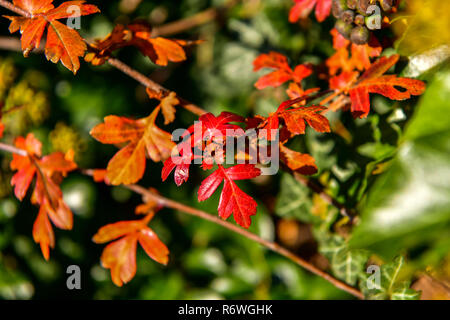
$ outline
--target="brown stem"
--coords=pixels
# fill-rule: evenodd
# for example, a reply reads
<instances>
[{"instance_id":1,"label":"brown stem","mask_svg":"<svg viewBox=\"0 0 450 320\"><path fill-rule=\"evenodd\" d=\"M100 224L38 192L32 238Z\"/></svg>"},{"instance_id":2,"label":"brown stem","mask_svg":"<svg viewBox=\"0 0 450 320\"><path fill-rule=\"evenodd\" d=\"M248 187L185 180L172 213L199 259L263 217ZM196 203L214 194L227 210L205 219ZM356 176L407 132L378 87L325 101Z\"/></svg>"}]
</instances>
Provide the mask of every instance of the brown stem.
<instances>
[{"instance_id":1,"label":"brown stem","mask_svg":"<svg viewBox=\"0 0 450 320\"><path fill-rule=\"evenodd\" d=\"M28 154L25 150L17 148L11 145L5 144L0 142L0 150L2 150L11 153L23 156L28 156Z\"/></svg>"},{"instance_id":2,"label":"brown stem","mask_svg":"<svg viewBox=\"0 0 450 320\"><path fill-rule=\"evenodd\" d=\"M109 58L108 61L109 64L114 67L126 74L140 83L151 90L157 95L161 94L166 95L171 91L163 87L157 83L153 81L141 73L133 69L121 61L117 59L113 58ZM198 106L185 100L181 97L177 97L184 108L189 111L199 116L200 116L206 113L206 111Z\"/></svg>"},{"instance_id":3,"label":"brown stem","mask_svg":"<svg viewBox=\"0 0 450 320\"><path fill-rule=\"evenodd\" d=\"M165 36L169 36L180 33L189 29L205 24L214 20L219 14L220 9L216 8L210 8L192 16L170 23L158 27L154 27L152 31L152 37Z\"/></svg>"},{"instance_id":4,"label":"brown stem","mask_svg":"<svg viewBox=\"0 0 450 320\"><path fill-rule=\"evenodd\" d=\"M158 27L154 27L152 31L152 37L165 36L171 36L185 31L193 28L213 21L218 20L221 16L225 12L237 4L241 0L230 0L221 7L210 8L189 17L163 25Z\"/></svg>"},{"instance_id":5,"label":"brown stem","mask_svg":"<svg viewBox=\"0 0 450 320\"><path fill-rule=\"evenodd\" d=\"M363 299L364 297L361 292L336 279L275 243L264 240L255 235L228 222L221 220L202 211L184 205L152 193L144 188L137 186L127 186L131 189L142 194L145 192L145 196L151 196L157 199L165 206L183 211L189 214L194 215L218 224L230 230L240 234L288 258L313 273L322 277L333 284L337 287L348 292L356 297ZM171 91L163 87L119 60L111 57L108 61L109 64L126 74L156 93L167 93ZM349 210L322 190L316 188L308 179L297 174L293 174L297 180L313 190L314 192L318 192L323 199L340 209L341 213L350 216ZM184 108L199 116L207 112L205 110L179 97L179 99ZM0 5L20 15L30 18L31 16L29 13L4 0L0 0ZM28 155L25 151L11 146L0 143L0 150L6 151L26 156ZM181 28L172 25L167 32L173 32ZM6 47L9 48L12 43L8 43ZM320 93L317 95L322 95L325 93Z\"/></svg>"},{"instance_id":6,"label":"brown stem","mask_svg":"<svg viewBox=\"0 0 450 320\"><path fill-rule=\"evenodd\" d=\"M2 6L18 14L19 15L29 18L33 17L32 16L31 14L24 10L18 7L17 7L10 2L5 0L0 0L0 6Z\"/></svg>"},{"instance_id":7,"label":"brown stem","mask_svg":"<svg viewBox=\"0 0 450 320\"><path fill-rule=\"evenodd\" d=\"M256 235L229 222L225 221L203 211L185 205L154 193L138 185L125 185L126 188L142 195L146 199L151 199L158 202L161 205L165 207L174 209L199 218L212 222L255 242L285 257L314 274L321 277L340 289L360 299L364 299L364 295L358 290L337 279L283 247L276 243L263 239Z\"/></svg>"}]
</instances>

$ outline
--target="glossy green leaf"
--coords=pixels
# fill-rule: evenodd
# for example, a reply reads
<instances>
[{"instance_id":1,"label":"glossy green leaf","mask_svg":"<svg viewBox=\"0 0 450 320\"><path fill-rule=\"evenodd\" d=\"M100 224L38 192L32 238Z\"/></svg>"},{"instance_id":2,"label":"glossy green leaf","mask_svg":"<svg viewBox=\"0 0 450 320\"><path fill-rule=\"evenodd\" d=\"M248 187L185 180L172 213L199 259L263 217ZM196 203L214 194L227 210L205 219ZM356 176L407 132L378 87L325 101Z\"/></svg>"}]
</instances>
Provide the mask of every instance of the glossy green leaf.
<instances>
[{"instance_id":1,"label":"glossy green leaf","mask_svg":"<svg viewBox=\"0 0 450 320\"><path fill-rule=\"evenodd\" d=\"M380 253L392 255L409 245L425 240L426 236L440 227L444 227L450 223L450 119L448 115L450 110L450 72L439 75L429 88L407 128L400 148L390 167L376 182L369 192L368 200L361 207L361 222L355 229L350 244L355 247L372 247Z\"/></svg>"}]
</instances>

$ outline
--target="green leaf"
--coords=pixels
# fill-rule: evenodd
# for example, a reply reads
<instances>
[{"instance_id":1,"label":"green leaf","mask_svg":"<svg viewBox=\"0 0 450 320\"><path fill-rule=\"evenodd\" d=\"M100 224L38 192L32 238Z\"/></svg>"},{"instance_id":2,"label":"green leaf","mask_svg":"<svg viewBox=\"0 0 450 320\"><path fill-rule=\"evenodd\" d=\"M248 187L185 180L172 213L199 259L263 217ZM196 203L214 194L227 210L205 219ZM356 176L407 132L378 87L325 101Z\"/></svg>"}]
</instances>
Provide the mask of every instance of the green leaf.
<instances>
[{"instance_id":1,"label":"green leaf","mask_svg":"<svg viewBox=\"0 0 450 320\"><path fill-rule=\"evenodd\" d=\"M369 254L366 251L357 249L349 250L345 241L343 238L335 235L330 235L324 242L319 244L319 251L329 259L332 271L335 276L340 279L351 285L355 285L363 272Z\"/></svg>"},{"instance_id":2,"label":"green leaf","mask_svg":"<svg viewBox=\"0 0 450 320\"><path fill-rule=\"evenodd\" d=\"M404 258L401 256L397 256L393 262L381 266L381 270L379 282L375 281L371 283L378 287L368 289L368 276L366 275L361 279L360 286L362 291L367 299L376 300L383 300L387 299L396 300L416 300L420 298L420 293L410 288L410 281L405 281L401 279L401 274L404 263ZM374 275L370 277L374 278Z\"/></svg>"},{"instance_id":3,"label":"green leaf","mask_svg":"<svg viewBox=\"0 0 450 320\"><path fill-rule=\"evenodd\" d=\"M353 247L364 248L370 247L380 254L390 256L397 254L400 249L404 249L425 241L440 228L448 227L450 223L450 119L448 115L450 111L450 72L439 75L428 89L406 131L400 148L390 167L376 182L370 191L366 203L362 205L361 214L361 222L355 229L349 244Z\"/></svg>"},{"instance_id":4,"label":"green leaf","mask_svg":"<svg viewBox=\"0 0 450 320\"><path fill-rule=\"evenodd\" d=\"M300 184L289 174L285 173L281 179L281 186L277 201L275 210L276 210L277 215L287 218L296 218L301 221L307 223L314 223L320 221L319 218L311 214L312 203L308 188L307 188Z\"/></svg>"}]
</instances>

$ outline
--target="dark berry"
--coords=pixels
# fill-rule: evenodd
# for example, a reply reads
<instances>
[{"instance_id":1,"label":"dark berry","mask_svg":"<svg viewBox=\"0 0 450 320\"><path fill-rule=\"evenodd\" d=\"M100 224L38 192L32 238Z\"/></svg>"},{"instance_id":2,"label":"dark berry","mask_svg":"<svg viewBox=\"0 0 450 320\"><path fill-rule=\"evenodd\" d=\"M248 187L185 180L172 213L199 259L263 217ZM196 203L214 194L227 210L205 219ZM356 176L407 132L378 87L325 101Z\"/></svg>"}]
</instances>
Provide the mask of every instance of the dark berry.
<instances>
[{"instance_id":1,"label":"dark berry","mask_svg":"<svg viewBox=\"0 0 450 320\"><path fill-rule=\"evenodd\" d=\"M358 14L354 19L354 23L359 26L363 26L365 23L365 17L362 15Z\"/></svg>"},{"instance_id":2,"label":"dark berry","mask_svg":"<svg viewBox=\"0 0 450 320\"><path fill-rule=\"evenodd\" d=\"M347 4L348 8L353 10L356 9L357 5L357 1L359 0L347 0Z\"/></svg>"},{"instance_id":3,"label":"dark berry","mask_svg":"<svg viewBox=\"0 0 450 320\"><path fill-rule=\"evenodd\" d=\"M392 9L395 5L395 0L379 0L381 8L384 10L382 11L391 11Z\"/></svg>"},{"instance_id":4,"label":"dark berry","mask_svg":"<svg viewBox=\"0 0 450 320\"><path fill-rule=\"evenodd\" d=\"M346 39L348 40L350 39L350 35L352 31L353 26L350 24L345 23L343 20L338 20L335 25L335 27L340 34Z\"/></svg>"},{"instance_id":5,"label":"dark berry","mask_svg":"<svg viewBox=\"0 0 450 320\"><path fill-rule=\"evenodd\" d=\"M351 10L346 10L341 14L341 18L345 23L349 24L353 23L355 15L355 12Z\"/></svg>"},{"instance_id":6,"label":"dark berry","mask_svg":"<svg viewBox=\"0 0 450 320\"><path fill-rule=\"evenodd\" d=\"M357 26L351 31L351 35L350 38L353 43L360 45L366 44L369 42L370 36L370 32L366 27L362 26Z\"/></svg>"},{"instance_id":7,"label":"dark berry","mask_svg":"<svg viewBox=\"0 0 450 320\"><path fill-rule=\"evenodd\" d=\"M367 10L371 2L371 0L357 0L357 6L356 6L358 13L362 15L367 16Z\"/></svg>"},{"instance_id":8,"label":"dark berry","mask_svg":"<svg viewBox=\"0 0 450 320\"><path fill-rule=\"evenodd\" d=\"M341 19L340 18L343 12L347 9L346 0L333 0L332 3L332 12L333 16L337 19Z\"/></svg>"}]
</instances>

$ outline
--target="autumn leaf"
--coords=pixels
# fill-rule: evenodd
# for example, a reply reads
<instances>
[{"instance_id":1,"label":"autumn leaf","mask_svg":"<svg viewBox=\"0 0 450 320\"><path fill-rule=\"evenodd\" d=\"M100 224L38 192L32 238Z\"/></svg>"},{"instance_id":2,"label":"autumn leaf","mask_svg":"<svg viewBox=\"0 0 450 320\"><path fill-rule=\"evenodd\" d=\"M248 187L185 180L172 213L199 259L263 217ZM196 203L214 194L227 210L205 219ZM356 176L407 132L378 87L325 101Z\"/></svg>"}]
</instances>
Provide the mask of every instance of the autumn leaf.
<instances>
[{"instance_id":1,"label":"autumn leaf","mask_svg":"<svg viewBox=\"0 0 450 320\"><path fill-rule=\"evenodd\" d=\"M46 58L54 63L61 61L63 65L75 74L80 67L79 58L83 56L87 47L85 43L77 31L58 21L58 19L73 18L100 12L96 6L84 4L86 1L68 1L55 8L53 4L53 0L45 0L41 1L33 0L13 0L13 4L29 13L31 17L4 16L12 21L9 28L11 33L21 30L21 43L23 54L27 57L32 50L39 47L41 39L47 28L47 37L45 49ZM79 10L72 10L76 7Z\"/></svg>"},{"instance_id":2,"label":"autumn leaf","mask_svg":"<svg viewBox=\"0 0 450 320\"><path fill-rule=\"evenodd\" d=\"M336 51L331 57L326 60L326 64L329 70L329 74L332 76L336 75L338 71L345 72L351 72L355 70L363 71L371 67L371 59L378 57L381 55L383 49L376 37L372 36L368 44L360 45L354 44L344 38L335 28L330 32L333 37L333 46Z\"/></svg>"},{"instance_id":3,"label":"autumn leaf","mask_svg":"<svg viewBox=\"0 0 450 320\"><path fill-rule=\"evenodd\" d=\"M376 93L384 96L392 100L405 100L417 95L421 95L425 90L425 83L419 80L398 77L395 75L384 75L388 70L397 63L399 59L399 55L394 55L390 57L382 57L371 66L361 77L357 78L354 73L344 73L330 81L333 87L340 90L346 94L349 94L351 101L351 111L354 117L366 118L370 110L370 93Z\"/></svg>"},{"instance_id":4,"label":"autumn leaf","mask_svg":"<svg viewBox=\"0 0 450 320\"><path fill-rule=\"evenodd\" d=\"M34 178L36 178L35 187L31 199L32 203L40 206L39 214L33 227L33 237L36 242L40 244L43 255L47 261L49 258L49 247L54 247L54 236L50 221L57 227L61 229L68 230L72 229L73 223L73 214L63 200L63 194L57 182L69 172L75 170L77 167L73 160L73 153L65 154L58 152L40 158L42 145L32 134L28 134L26 138L18 137L15 142L16 147L27 152L28 156L13 154L13 159L10 164L12 170L17 171L13 176L11 180L11 184L14 188L14 192L17 198L22 201L26 194Z\"/></svg>"},{"instance_id":5,"label":"autumn leaf","mask_svg":"<svg viewBox=\"0 0 450 320\"><path fill-rule=\"evenodd\" d=\"M218 209L219 216L223 219L228 219L232 213L237 224L245 228L249 228L251 221L251 216L256 214L256 210L257 204L255 200L238 188L234 181L237 180L251 179L260 175L262 172L253 165L247 164L238 164L238 165L225 169L223 166L219 165L217 170L215 171L203 181L198 191L198 200L203 201L209 198L224 180L224 186L220 197Z\"/></svg>"},{"instance_id":6,"label":"autumn leaf","mask_svg":"<svg viewBox=\"0 0 450 320\"><path fill-rule=\"evenodd\" d=\"M315 5L315 15L318 21L321 22L323 21L330 15L332 0L294 0L295 3L293 7L291 8L289 16L289 21L292 23L296 22L300 19L305 19L311 12Z\"/></svg>"},{"instance_id":7,"label":"autumn leaf","mask_svg":"<svg viewBox=\"0 0 450 320\"><path fill-rule=\"evenodd\" d=\"M199 121L187 129L182 137L183 141L177 145L178 152L165 161L161 176L163 181L167 179L171 172L175 170L174 177L175 183L179 186L188 180L189 176L189 169L194 159L203 159L203 155L194 154L192 148L201 146L203 151L203 143L214 138L224 139L230 134L237 135L243 131L240 127L232 122L242 123L246 120L242 117L231 112L222 112L219 116L215 116L210 112L199 117ZM203 168L208 168L208 165Z\"/></svg>"},{"instance_id":8,"label":"autumn leaf","mask_svg":"<svg viewBox=\"0 0 450 320\"><path fill-rule=\"evenodd\" d=\"M3 136L4 130L4 124L0 122L0 138L4 137Z\"/></svg>"},{"instance_id":9,"label":"autumn leaf","mask_svg":"<svg viewBox=\"0 0 450 320\"><path fill-rule=\"evenodd\" d=\"M153 38L151 27L142 23L133 23L126 26L122 25L116 25L111 33L105 39L97 41L91 45L91 52L86 55L85 60L95 65L101 65L111 56L112 52L118 49L129 46L134 46L138 48L143 55L151 59L154 63L165 67L169 61L174 62L180 62L186 60L185 48L202 42L200 41L188 41L172 39L168 39L160 37Z\"/></svg>"},{"instance_id":10,"label":"autumn leaf","mask_svg":"<svg viewBox=\"0 0 450 320\"><path fill-rule=\"evenodd\" d=\"M149 117L136 120L129 119L124 117L112 116L105 117L104 122L93 128L90 133L95 139L105 144L119 144L128 142L109 162L107 168L107 178L112 185L127 184L131 184L136 182L141 179L144 173L146 165L146 152L149 158L156 162L163 161L169 157L175 145L171 140L171 135L167 132L162 130L156 126L155 121L161 107L157 107Z\"/></svg>"},{"instance_id":11,"label":"autumn leaf","mask_svg":"<svg viewBox=\"0 0 450 320\"><path fill-rule=\"evenodd\" d=\"M157 262L166 265L168 261L169 250L167 248L158 237L147 225L152 216L147 216L141 220L129 221L123 221L107 225L99 229L93 238L94 242L99 244L114 241L105 247L101 257L101 262L103 267L111 270L112 281L119 287L128 282L133 278L136 273L136 251L138 241L148 256Z\"/></svg>"},{"instance_id":12,"label":"autumn leaf","mask_svg":"<svg viewBox=\"0 0 450 320\"><path fill-rule=\"evenodd\" d=\"M260 90L270 86L277 87L290 80L299 83L305 78L312 74L312 69L310 65L297 65L293 71L288 63L287 58L283 55L275 52L271 52L268 54L261 54L254 60L253 64L255 72L265 68L276 69L268 74L263 76L255 83L255 87Z\"/></svg>"},{"instance_id":13,"label":"autumn leaf","mask_svg":"<svg viewBox=\"0 0 450 320\"><path fill-rule=\"evenodd\" d=\"M178 98L177 99L177 94L173 91L163 97L155 96L153 91L149 88L146 89L148 95L150 99L156 98L156 99L160 100L160 106L165 120L164 124L166 125L174 121L175 119L175 113L176 111L175 106L179 104L180 102Z\"/></svg>"},{"instance_id":14,"label":"autumn leaf","mask_svg":"<svg viewBox=\"0 0 450 320\"><path fill-rule=\"evenodd\" d=\"M292 150L286 147L282 144L280 144L281 159L288 167L290 169L304 175L311 175L317 173L317 167L315 163L315 159L308 154L303 154Z\"/></svg>"},{"instance_id":15,"label":"autumn leaf","mask_svg":"<svg viewBox=\"0 0 450 320\"><path fill-rule=\"evenodd\" d=\"M328 119L319 113L327 108L322 106L292 107L295 105L305 101L305 95L296 99L283 102L274 113L271 113L260 125L260 129L266 130L261 132L260 136L266 137L269 140L273 140L274 137L271 136L271 130L278 130L280 123L279 118L283 119L287 129L291 134L296 135L305 134L306 127L306 123L318 132L330 132L330 127Z\"/></svg>"}]
</instances>

